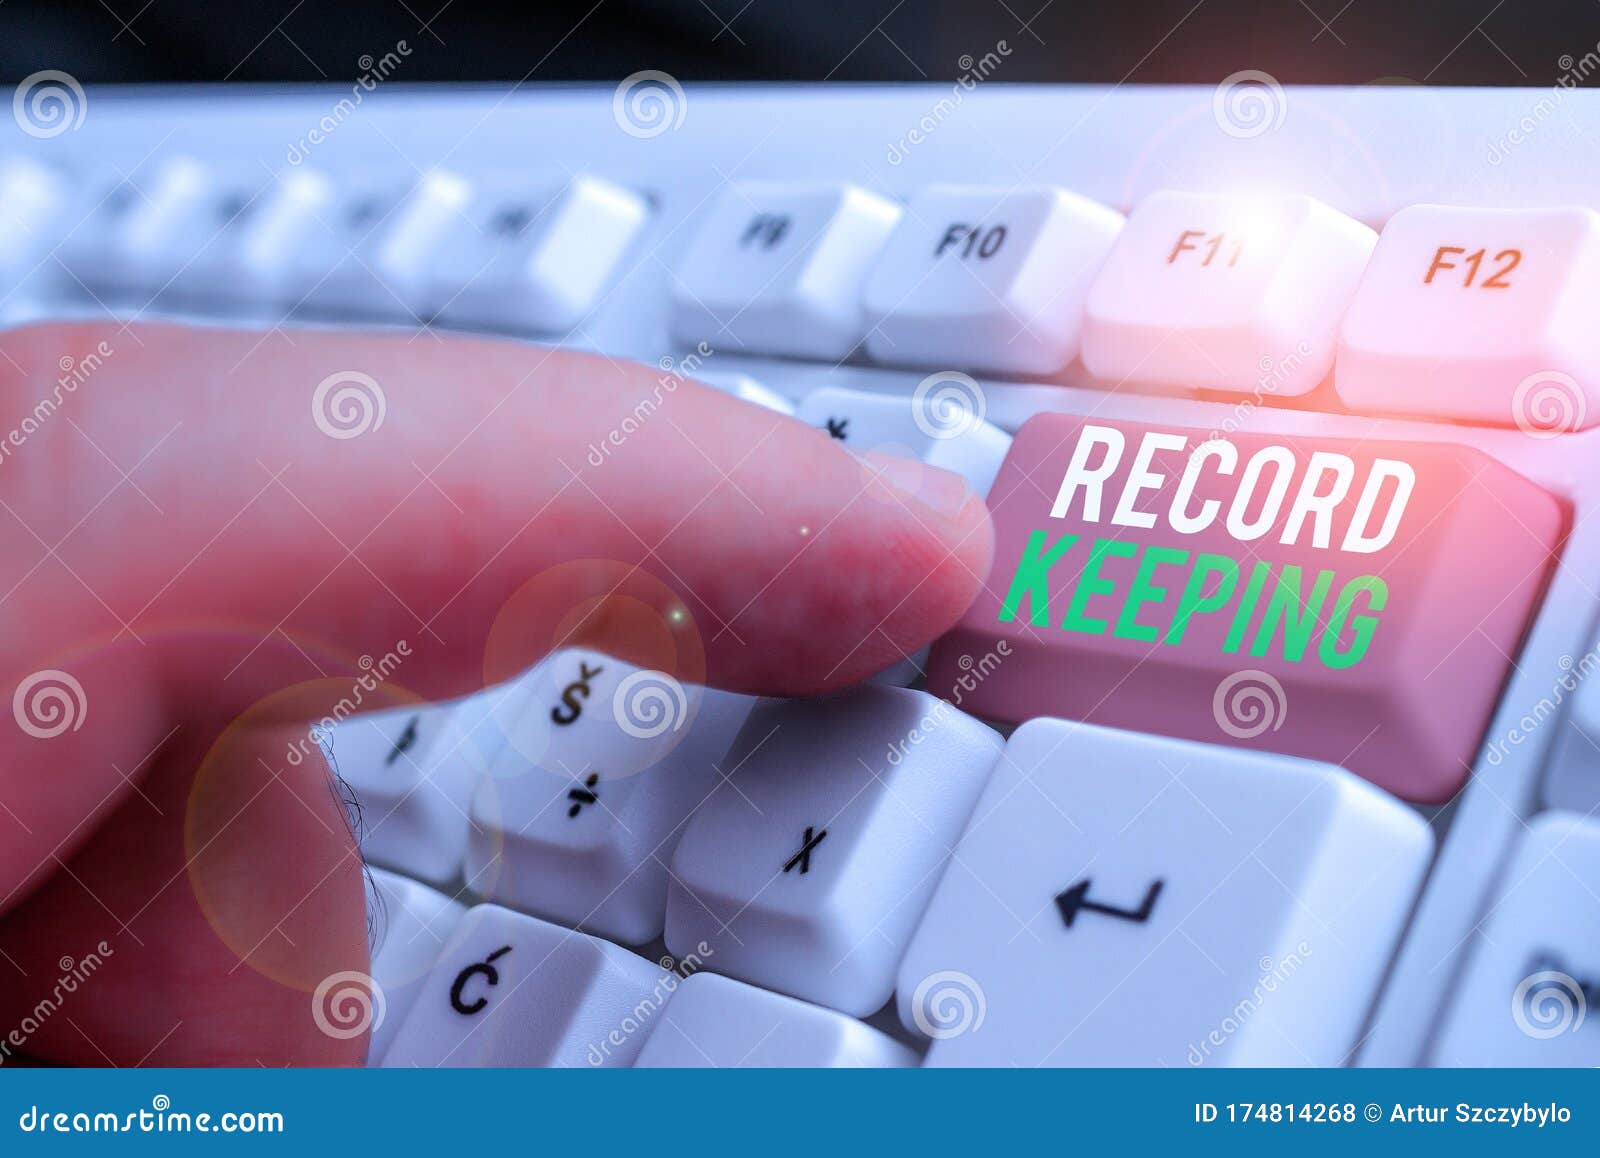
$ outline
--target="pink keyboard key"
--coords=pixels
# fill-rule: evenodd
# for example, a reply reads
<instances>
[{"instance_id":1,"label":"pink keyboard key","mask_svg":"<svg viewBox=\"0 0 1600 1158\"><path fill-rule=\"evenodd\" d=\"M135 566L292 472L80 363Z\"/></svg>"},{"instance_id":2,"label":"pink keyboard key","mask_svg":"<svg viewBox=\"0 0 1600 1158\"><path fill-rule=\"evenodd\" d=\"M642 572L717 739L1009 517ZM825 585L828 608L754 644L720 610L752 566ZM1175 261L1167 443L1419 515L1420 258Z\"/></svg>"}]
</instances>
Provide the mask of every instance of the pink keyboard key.
<instances>
[{"instance_id":1,"label":"pink keyboard key","mask_svg":"<svg viewBox=\"0 0 1600 1158\"><path fill-rule=\"evenodd\" d=\"M1020 429L989 495L997 530L996 565L984 593L933 651L928 686L971 713L1008 721L1050 716L1297 754L1342 765L1407 799L1436 803L1455 792L1467 773L1564 531L1565 510L1551 495L1483 453L1461 446L1243 434L1208 442L1210 432L1050 414L1034 417Z\"/></svg>"}]
</instances>

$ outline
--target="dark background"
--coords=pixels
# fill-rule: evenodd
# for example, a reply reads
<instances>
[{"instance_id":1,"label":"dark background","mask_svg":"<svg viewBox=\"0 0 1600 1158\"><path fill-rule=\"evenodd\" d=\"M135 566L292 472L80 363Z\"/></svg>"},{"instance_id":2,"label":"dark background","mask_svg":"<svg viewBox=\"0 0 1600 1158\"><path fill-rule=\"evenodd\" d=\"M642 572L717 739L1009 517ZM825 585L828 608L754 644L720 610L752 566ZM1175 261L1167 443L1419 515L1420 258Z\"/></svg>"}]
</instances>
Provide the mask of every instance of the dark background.
<instances>
[{"instance_id":1,"label":"dark background","mask_svg":"<svg viewBox=\"0 0 1600 1158\"><path fill-rule=\"evenodd\" d=\"M1241 68L1263 69L1284 83L1364 83L1398 79L1444 85L1548 85L1600 41L1600 4L1593 0L1442 0L1411 4L1381 0L1094 0L969 0L936 4L917 0L567 0L519 3L482 0L97 0L0 1L0 79L14 81L43 68L63 69L82 81L351 81L363 56L380 57L403 38L412 49L395 80L614 80L641 69L662 69L683 80L954 80L963 56L981 57L1003 38L1012 50L1002 72L1004 81L1155 82L1212 83Z\"/></svg>"}]
</instances>

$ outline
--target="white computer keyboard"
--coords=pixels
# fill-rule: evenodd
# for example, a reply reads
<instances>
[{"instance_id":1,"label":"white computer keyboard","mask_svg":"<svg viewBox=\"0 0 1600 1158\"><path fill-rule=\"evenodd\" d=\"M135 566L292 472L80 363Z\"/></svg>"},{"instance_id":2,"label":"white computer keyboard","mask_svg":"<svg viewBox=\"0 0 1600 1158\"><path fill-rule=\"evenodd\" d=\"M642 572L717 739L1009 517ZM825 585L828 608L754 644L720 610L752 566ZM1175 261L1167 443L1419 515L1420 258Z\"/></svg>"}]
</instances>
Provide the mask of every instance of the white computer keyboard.
<instances>
[{"instance_id":1,"label":"white computer keyboard","mask_svg":"<svg viewBox=\"0 0 1600 1158\"><path fill-rule=\"evenodd\" d=\"M861 689L821 702L765 702L670 684L643 725L626 708L653 677L598 653L560 652L516 684L464 703L359 717L323 738L357 798L373 882L374 1063L397 1065L1600 1064L1600 889L1600 653L1597 649L1600 343L1589 315L1600 284L1600 226L1589 143L1600 97L1578 90L1265 89L1252 117L1211 88L1009 88L688 86L650 120L613 87L343 90L90 90L81 123L9 135L0 162L0 319L177 317L234 325L382 325L487 331L661 364L869 447L891 447L991 487L1000 540L991 588L952 635ZM1050 602L1041 555L1097 528L1128 530L1144 552L1120 573L1114 533L1070 564L1086 600ZM1095 581L1140 592L1125 620L1094 615ZM1178 603L1183 630L1139 615Z\"/></svg>"}]
</instances>

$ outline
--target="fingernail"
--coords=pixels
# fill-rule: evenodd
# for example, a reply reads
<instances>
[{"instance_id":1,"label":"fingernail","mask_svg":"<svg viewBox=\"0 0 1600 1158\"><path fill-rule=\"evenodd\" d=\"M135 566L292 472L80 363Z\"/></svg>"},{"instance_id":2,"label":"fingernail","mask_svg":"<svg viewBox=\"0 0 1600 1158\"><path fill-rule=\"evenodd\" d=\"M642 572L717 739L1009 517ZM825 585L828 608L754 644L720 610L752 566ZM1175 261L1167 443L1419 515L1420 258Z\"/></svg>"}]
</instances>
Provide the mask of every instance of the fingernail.
<instances>
[{"instance_id":1,"label":"fingernail","mask_svg":"<svg viewBox=\"0 0 1600 1158\"><path fill-rule=\"evenodd\" d=\"M873 472L874 479L946 519L959 520L969 504L978 498L962 476L912 459L871 450L853 453Z\"/></svg>"}]
</instances>

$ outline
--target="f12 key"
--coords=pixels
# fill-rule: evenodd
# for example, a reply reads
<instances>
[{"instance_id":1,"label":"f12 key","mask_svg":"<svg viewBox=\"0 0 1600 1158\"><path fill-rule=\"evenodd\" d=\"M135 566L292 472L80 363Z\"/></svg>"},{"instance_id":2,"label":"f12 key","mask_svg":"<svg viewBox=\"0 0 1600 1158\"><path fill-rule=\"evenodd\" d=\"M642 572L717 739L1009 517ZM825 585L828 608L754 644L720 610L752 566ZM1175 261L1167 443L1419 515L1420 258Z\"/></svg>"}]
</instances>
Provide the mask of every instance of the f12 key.
<instances>
[{"instance_id":1,"label":"f12 key","mask_svg":"<svg viewBox=\"0 0 1600 1158\"><path fill-rule=\"evenodd\" d=\"M1566 511L1550 494L1479 451L1458 445L1237 434L1227 441L1193 430L1040 414L1022 426L988 496L997 532L996 575L959 625L933 649L928 689L960 699L963 709L1009 722L1051 716L1290 753L1341 765L1408 799L1433 803L1450 797L1466 775L1563 536ZM976 656L1004 655L976 686L968 673Z\"/></svg>"}]
</instances>

